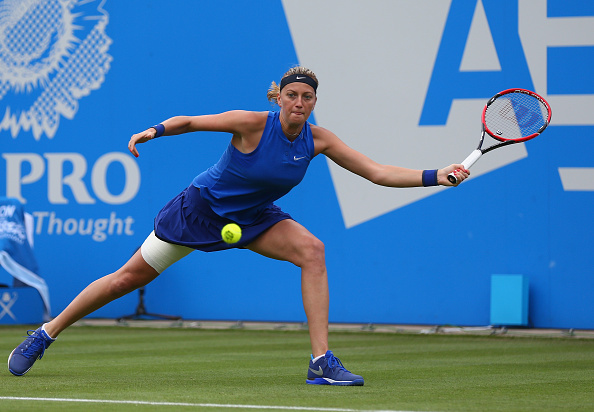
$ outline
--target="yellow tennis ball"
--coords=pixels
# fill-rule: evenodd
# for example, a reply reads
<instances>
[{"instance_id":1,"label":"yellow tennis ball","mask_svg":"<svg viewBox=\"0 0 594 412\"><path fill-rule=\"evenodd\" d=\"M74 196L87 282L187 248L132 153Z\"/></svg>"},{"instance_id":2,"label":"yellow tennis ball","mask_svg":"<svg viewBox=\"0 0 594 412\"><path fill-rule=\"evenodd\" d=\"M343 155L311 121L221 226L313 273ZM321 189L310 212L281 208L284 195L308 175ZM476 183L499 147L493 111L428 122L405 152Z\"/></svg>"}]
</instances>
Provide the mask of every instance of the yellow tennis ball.
<instances>
[{"instance_id":1,"label":"yellow tennis ball","mask_svg":"<svg viewBox=\"0 0 594 412\"><path fill-rule=\"evenodd\" d=\"M221 232L221 234L223 241L229 244L235 243L239 241L242 235L242 231L240 227L235 223L231 223L224 226Z\"/></svg>"}]
</instances>

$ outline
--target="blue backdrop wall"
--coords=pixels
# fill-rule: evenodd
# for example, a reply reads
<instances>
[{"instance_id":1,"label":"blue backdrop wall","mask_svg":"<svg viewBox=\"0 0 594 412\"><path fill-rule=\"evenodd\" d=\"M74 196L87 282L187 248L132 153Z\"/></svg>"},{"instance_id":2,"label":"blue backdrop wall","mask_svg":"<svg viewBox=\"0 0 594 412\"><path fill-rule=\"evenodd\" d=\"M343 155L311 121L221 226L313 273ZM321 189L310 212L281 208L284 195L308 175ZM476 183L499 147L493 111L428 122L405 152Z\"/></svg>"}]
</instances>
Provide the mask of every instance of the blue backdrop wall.
<instances>
[{"instance_id":1,"label":"blue backdrop wall","mask_svg":"<svg viewBox=\"0 0 594 412\"><path fill-rule=\"evenodd\" d=\"M339 322L489 325L490 278L494 274L523 274L530 282L530 325L537 327L594 328L594 254L592 250L594 191L594 119L588 109L594 105L594 8L589 1L454 0L280 1L51 0L26 3L0 1L0 195L19 198L35 219L35 248L42 274L49 285L54 315L91 281L120 267L151 232L155 213L199 173L217 160L229 141L228 134L204 133L161 138L141 146L138 160L126 151L130 135L172 116L215 113L233 109L271 110L265 90L293 65L302 64L314 70L321 81L313 121L333 131L347 143L378 161L421 169L441 167L464 159L479 139L481 108L492 94L510 87L531 88L548 99L553 108L553 124L539 139L488 154L472 170L472 178L457 188L386 189L345 172L321 156L314 160L303 183L278 203L326 244L331 294L330 321ZM304 321L298 268L241 250L210 254L195 252L163 273L146 290L146 306L151 312L177 314L190 319ZM133 293L93 313L94 317L117 317L134 312L138 297Z\"/></svg>"}]
</instances>

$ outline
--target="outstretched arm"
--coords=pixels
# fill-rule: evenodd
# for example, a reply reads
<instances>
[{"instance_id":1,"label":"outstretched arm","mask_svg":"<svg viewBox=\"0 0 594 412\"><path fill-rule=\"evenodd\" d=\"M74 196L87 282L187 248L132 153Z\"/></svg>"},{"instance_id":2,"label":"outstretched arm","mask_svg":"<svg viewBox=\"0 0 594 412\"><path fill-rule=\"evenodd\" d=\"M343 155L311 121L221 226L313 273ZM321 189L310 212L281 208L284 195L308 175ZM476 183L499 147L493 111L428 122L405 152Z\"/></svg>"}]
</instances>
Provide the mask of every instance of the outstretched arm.
<instances>
[{"instance_id":1,"label":"outstretched arm","mask_svg":"<svg viewBox=\"0 0 594 412\"><path fill-rule=\"evenodd\" d=\"M340 166L376 184L391 187L414 187L423 186L422 176L423 171L396 166L379 164L363 154L351 148L331 132L323 128L312 126L316 150L316 154L321 153L325 155ZM460 164L453 164L437 171L437 183L442 186L456 186L469 176L469 172ZM454 185L447 179L448 174L454 172L458 180L458 184Z\"/></svg>"},{"instance_id":2,"label":"outstretched arm","mask_svg":"<svg viewBox=\"0 0 594 412\"><path fill-rule=\"evenodd\" d=\"M176 116L168 119L160 123L164 128L163 135L175 135L192 132L201 131L208 131L225 132L240 136L251 133L259 127L261 127L263 115L262 113L236 110L212 115L190 116ZM140 156L135 146L140 143L144 143L157 137L157 129L151 127L132 136L128 144L128 148L133 155L137 157Z\"/></svg>"}]
</instances>

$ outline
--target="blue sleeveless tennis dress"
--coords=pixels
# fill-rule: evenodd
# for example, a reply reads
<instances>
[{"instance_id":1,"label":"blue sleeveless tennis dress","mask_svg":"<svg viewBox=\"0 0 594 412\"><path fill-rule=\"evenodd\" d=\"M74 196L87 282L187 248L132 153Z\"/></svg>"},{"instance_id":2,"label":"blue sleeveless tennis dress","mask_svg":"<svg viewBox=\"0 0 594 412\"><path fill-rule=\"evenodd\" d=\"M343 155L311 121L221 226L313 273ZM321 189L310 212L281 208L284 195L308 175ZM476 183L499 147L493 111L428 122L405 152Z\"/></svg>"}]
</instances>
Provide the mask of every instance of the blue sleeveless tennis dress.
<instances>
[{"instance_id":1,"label":"blue sleeveless tennis dress","mask_svg":"<svg viewBox=\"0 0 594 412\"><path fill-rule=\"evenodd\" d=\"M271 226L284 219L291 219L290 215L283 211L273 203L286 194L303 179L310 162L314 156L314 146L310 126L306 121L300 135L292 142L288 140L282 131L278 112L269 112L265 128L257 148L249 153L242 153L230 143L220 159L216 164L194 178L192 184L173 199L160 211L155 219L155 235L162 240L204 251L213 251L245 247ZM224 224L236 222L242 229L242 236L239 242L229 245L221 240L221 230Z\"/></svg>"}]
</instances>

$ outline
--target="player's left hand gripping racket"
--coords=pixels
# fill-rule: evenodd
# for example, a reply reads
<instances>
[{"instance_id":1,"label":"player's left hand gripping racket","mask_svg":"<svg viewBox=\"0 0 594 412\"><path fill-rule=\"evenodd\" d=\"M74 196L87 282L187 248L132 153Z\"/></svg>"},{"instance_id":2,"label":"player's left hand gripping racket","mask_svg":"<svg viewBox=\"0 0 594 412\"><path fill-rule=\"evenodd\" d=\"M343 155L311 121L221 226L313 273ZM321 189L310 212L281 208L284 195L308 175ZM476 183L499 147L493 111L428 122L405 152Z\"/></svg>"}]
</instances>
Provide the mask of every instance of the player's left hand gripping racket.
<instances>
[{"instance_id":1,"label":"player's left hand gripping racket","mask_svg":"<svg viewBox=\"0 0 594 412\"><path fill-rule=\"evenodd\" d=\"M494 149L512 144L526 141L536 137L542 133L550 123L551 117L551 108L544 98L529 90L515 88L502 91L491 98L484 107L482 115L482 132L478 147L461 163L468 170L482 155ZM482 150L485 134L485 132L500 142ZM447 179L453 184L457 184L457 179L454 173L450 173Z\"/></svg>"}]
</instances>

